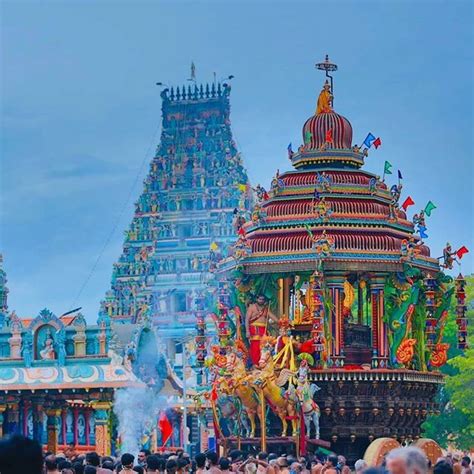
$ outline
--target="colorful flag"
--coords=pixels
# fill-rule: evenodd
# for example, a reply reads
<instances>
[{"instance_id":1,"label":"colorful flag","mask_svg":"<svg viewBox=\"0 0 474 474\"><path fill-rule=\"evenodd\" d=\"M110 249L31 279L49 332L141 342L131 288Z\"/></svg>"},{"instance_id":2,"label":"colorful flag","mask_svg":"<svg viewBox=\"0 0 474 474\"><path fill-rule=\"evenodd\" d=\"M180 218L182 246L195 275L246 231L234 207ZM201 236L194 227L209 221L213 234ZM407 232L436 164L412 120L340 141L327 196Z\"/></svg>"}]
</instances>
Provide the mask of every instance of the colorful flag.
<instances>
[{"instance_id":1,"label":"colorful flag","mask_svg":"<svg viewBox=\"0 0 474 474\"><path fill-rule=\"evenodd\" d=\"M391 167L392 169L392 164L390 162L386 161L385 160L384 169L384 174L392 174Z\"/></svg>"},{"instance_id":2,"label":"colorful flag","mask_svg":"<svg viewBox=\"0 0 474 474\"><path fill-rule=\"evenodd\" d=\"M428 236L425 231L428 229L424 226L418 226L418 231L421 239L422 238L428 238Z\"/></svg>"},{"instance_id":3,"label":"colorful flag","mask_svg":"<svg viewBox=\"0 0 474 474\"><path fill-rule=\"evenodd\" d=\"M247 189L247 185L245 184L238 184L238 189L243 192L245 192Z\"/></svg>"},{"instance_id":4,"label":"colorful flag","mask_svg":"<svg viewBox=\"0 0 474 474\"><path fill-rule=\"evenodd\" d=\"M431 216L432 209L433 210L437 208L437 206L431 201L429 201L426 206L424 210L424 211L427 216Z\"/></svg>"},{"instance_id":5,"label":"colorful flag","mask_svg":"<svg viewBox=\"0 0 474 474\"><path fill-rule=\"evenodd\" d=\"M287 148L288 152L288 155L290 159L291 159L293 155L292 144L291 142L290 142Z\"/></svg>"},{"instance_id":6,"label":"colorful flag","mask_svg":"<svg viewBox=\"0 0 474 474\"><path fill-rule=\"evenodd\" d=\"M402 175L400 170L398 170L398 179L401 180L403 179Z\"/></svg>"},{"instance_id":7,"label":"colorful flag","mask_svg":"<svg viewBox=\"0 0 474 474\"><path fill-rule=\"evenodd\" d=\"M363 143L367 148L370 148L373 143L376 139L376 138L372 133L368 133L368 134Z\"/></svg>"},{"instance_id":8,"label":"colorful flag","mask_svg":"<svg viewBox=\"0 0 474 474\"><path fill-rule=\"evenodd\" d=\"M314 196L313 194L315 200L319 200L320 198L320 194L318 190L316 189L318 188L315 188L314 192Z\"/></svg>"},{"instance_id":9,"label":"colorful flag","mask_svg":"<svg viewBox=\"0 0 474 474\"><path fill-rule=\"evenodd\" d=\"M240 227L238 231L238 235L243 236L247 235L246 234L244 229L242 228L244 227Z\"/></svg>"},{"instance_id":10,"label":"colorful flag","mask_svg":"<svg viewBox=\"0 0 474 474\"><path fill-rule=\"evenodd\" d=\"M457 250L456 253L457 257L460 259L462 258L464 254L468 253L470 251L464 246L463 246Z\"/></svg>"},{"instance_id":11,"label":"colorful flag","mask_svg":"<svg viewBox=\"0 0 474 474\"><path fill-rule=\"evenodd\" d=\"M403 211L407 211L407 208L410 206L415 204L415 203L411 197L409 195L404 202L403 201L402 208L405 210Z\"/></svg>"},{"instance_id":12,"label":"colorful flag","mask_svg":"<svg viewBox=\"0 0 474 474\"><path fill-rule=\"evenodd\" d=\"M210 245L210 250L213 250L214 251L218 249L218 244L216 242L212 242Z\"/></svg>"},{"instance_id":13,"label":"colorful flag","mask_svg":"<svg viewBox=\"0 0 474 474\"><path fill-rule=\"evenodd\" d=\"M333 143L332 129L330 129L326 131L326 135L325 139L326 143Z\"/></svg>"},{"instance_id":14,"label":"colorful flag","mask_svg":"<svg viewBox=\"0 0 474 474\"><path fill-rule=\"evenodd\" d=\"M380 137L379 137L373 142L373 146L374 145L377 150L379 146L381 146L382 143Z\"/></svg>"},{"instance_id":15,"label":"colorful flag","mask_svg":"<svg viewBox=\"0 0 474 474\"><path fill-rule=\"evenodd\" d=\"M165 411L162 411L159 419L158 426L161 433L162 437L163 446L165 446L171 436L173 431L172 426L167 416L166 415Z\"/></svg>"},{"instance_id":16,"label":"colorful flag","mask_svg":"<svg viewBox=\"0 0 474 474\"><path fill-rule=\"evenodd\" d=\"M312 133L308 130L306 130L304 140L305 144L309 144L311 141L312 137Z\"/></svg>"}]
</instances>

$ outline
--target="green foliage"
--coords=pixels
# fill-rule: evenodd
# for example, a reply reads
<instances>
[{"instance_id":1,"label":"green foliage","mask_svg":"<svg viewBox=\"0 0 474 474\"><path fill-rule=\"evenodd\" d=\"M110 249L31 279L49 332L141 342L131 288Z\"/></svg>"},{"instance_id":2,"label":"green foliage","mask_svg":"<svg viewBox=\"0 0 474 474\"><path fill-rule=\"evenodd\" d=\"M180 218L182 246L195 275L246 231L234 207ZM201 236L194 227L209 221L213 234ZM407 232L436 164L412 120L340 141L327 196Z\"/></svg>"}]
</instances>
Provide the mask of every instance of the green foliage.
<instances>
[{"instance_id":1,"label":"green foliage","mask_svg":"<svg viewBox=\"0 0 474 474\"><path fill-rule=\"evenodd\" d=\"M468 450L474 446L474 326L474 275L466 277L467 284L466 289L466 303L468 307L467 316L469 323L469 334L468 341L471 348L462 353L457 347L457 326L455 322L455 309L456 301L454 297L451 303L443 340L451 344L448 354L450 358L447 365L440 369L446 376L446 385L439 393L439 401L441 408L440 415L429 416L423 427L426 436L436 440L441 446L446 447L448 443L462 450Z\"/></svg>"}]
</instances>

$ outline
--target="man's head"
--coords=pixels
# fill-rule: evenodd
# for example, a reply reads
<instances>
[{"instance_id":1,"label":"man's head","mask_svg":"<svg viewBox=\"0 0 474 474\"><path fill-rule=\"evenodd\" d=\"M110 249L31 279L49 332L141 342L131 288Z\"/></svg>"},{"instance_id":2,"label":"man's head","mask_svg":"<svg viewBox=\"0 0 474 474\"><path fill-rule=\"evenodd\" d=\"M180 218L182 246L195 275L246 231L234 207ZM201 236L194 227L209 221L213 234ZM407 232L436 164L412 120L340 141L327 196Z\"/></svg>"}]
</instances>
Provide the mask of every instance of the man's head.
<instances>
[{"instance_id":1,"label":"man's head","mask_svg":"<svg viewBox=\"0 0 474 474\"><path fill-rule=\"evenodd\" d=\"M361 473L364 469L368 466L366 461L362 459L360 459L356 461L354 466L356 473L357 474Z\"/></svg>"},{"instance_id":2,"label":"man's head","mask_svg":"<svg viewBox=\"0 0 474 474\"><path fill-rule=\"evenodd\" d=\"M177 468L177 464L176 460L172 459L168 459L168 460L166 463L166 470L167 474L173 474L176 472Z\"/></svg>"},{"instance_id":3,"label":"man's head","mask_svg":"<svg viewBox=\"0 0 474 474\"><path fill-rule=\"evenodd\" d=\"M0 472L3 474L12 474L20 472L27 472L33 474L42 474L43 470L43 456L40 444L36 441L18 435L10 438L3 438L0 442Z\"/></svg>"},{"instance_id":4,"label":"man's head","mask_svg":"<svg viewBox=\"0 0 474 474\"><path fill-rule=\"evenodd\" d=\"M267 298L263 295L258 295L258 296L256 301L258 305L262 306L266 304L267 300Z\"/></svg>"},{"instance_id":5,"label":"man's head","mask_svg":"<svg viewBox=\"0 0 474 474\"><path fill-rule=\"evenodd\" d=\"M338 457L334 455L330 455L327 459L327 463L331 465L332 467L336 467L338 463Z\"/></svg>"},{"instance_id":6,"label":"man's head","mask_svg":"<svg viewBox=\"0 0 474 474\"><path fill-rule=\"evenodd\" d=\"M470 457L466 456L462 457L461 463L463 467L470 467L471 461Z\"/></svg>"},{"instance_id":7,"label":"man's head","mask_svg":"<svg viewBox=\"0 0 474 474\"><path fill-rule=\"evenodd\" d=\"M100 456L95 452L90 452L86 454L86 458L85 459L86 465L90 465L95 467L99 467L100 465Z\"/></svg>"},{"instance_id":8,"label":"man's head","mask_svg":"<svg viewBox=\"0 0 474 474\"><path fill-rule=\"evenodd\" d=\"M137 461L139 465L145 465L146 463L147 456L150 455L150 451L146 449L141 449L143 450L140 450L137 457Z\"/></svg>"},{"instance_id":9,"label":"man's head","mask_svg":"<svg viewBox=\"0 0 474 474\"><path fill-rule=\"evenodd\" d=\"M47 472L54 471L56 471L58 468L58 461L56 457L57 456L51 455L46 456L44 463Z\"/></svg>"},{"instance_id":10,"label":"man's head","mask_svg":"<svg viewBox=\"0 0 474 474\"><path fill-rule=\"evenodd\" d=\"M217 466L219 458L218 457L217 453L213 452L209 452L206 456L211 466Z\"/></svg>"},{"instance_id":11,"label":"man's head","mask_svg":"<svg viewBox=\"0 0 474 474\"><path fill-rule=\"evenodd\" d=\"M155 471L159 470L161 465L159 457L155 455L151 455L147 457L147 471Z\"/></svg>"},{"instance_id":12,"label":"man's head","mask_svg":"<svg viewBox=\"0 0 474 474\"><path fill-rule=\"evenodd\" d=\"M425 454L420 449L413 447L403 447L395 449L388 453L386 460L387 464L386 465L388 470L393 474L426 474L428 471L428 463Z\"/></svg>"},{"instance_id":13,"label":"man's head","mask_svg":"<svg viewBox=\"0 0 474 474\"><path fill-rule=\"evenodd\" d=\"M203 453L199 453L195 456L195 460L197 468L202 469L206 468L205 467L206 461L206 455Z\"/></svg>"},{"instance_id":14,"label":"man's head","mask_svg":"<svg viewBox=\"0 0 474 474\"><path fill-rule=\"evenodd\" d=\"M129 453L124 453L121 457L121 462L122 466L127 468L131 468L133 467L134 459L135 459L134 455L133 455Z\"/></svg>"},{"instance_id":15,"label":"man's head","mask_svg":"<svg viewBox=\"0 0 474 474\"><path fill-rule=\"evenodd\" d=\"M230 462L227 458L221 457L219 461L219 467L221 471L224 471L229 470L230 466Z\"/></svg>"},{"instance_id":16,"label":"man's head","mask_svg":"<svg viewBox=\"0 0 474 474\"><path fill-rule=\"evenodd\" d=\"M344 456L340 455L338 457L338 464L342 466L344 466L346 463L346 458Z\"/></svg>"},{"instance_id":17,"label":"man's head","mask_svg":"<svg viewBox=\"0 0 474 474\"><path fill-rule=\"evenodd\" d=\"M185 471L189 463L189 459L188 459L184 457L180 457L177 461L177 469L182 472Z\"/></svg>"},{"instance_id":18,"label":"man's head","mask_svg":"<svg viewBox=\"0 0 474 474\"><path fill-rule=\"evenodd\" d=\"M268 458L268 454L265 452L260 452L257 457L259 460L266 461Z\"/></svg>"},{"instance_id":19,"label":"man's head","mask_svg":"<svg viewBox=\"0 0 474 474\"><path fill-rule=\"evenodd\" d=\"M433 469L433 474L453 474L453 467L451 463L447 460L443 459L439 459L436 463Z\"/></svg>"}]
</instances>

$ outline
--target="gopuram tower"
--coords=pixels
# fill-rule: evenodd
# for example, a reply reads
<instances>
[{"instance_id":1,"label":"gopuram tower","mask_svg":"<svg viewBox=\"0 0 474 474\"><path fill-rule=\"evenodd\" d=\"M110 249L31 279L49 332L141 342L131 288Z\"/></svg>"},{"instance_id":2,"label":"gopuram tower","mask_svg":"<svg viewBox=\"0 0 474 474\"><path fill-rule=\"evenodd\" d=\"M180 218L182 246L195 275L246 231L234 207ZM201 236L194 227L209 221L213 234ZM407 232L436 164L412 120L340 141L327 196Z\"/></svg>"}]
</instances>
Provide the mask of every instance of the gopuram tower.
<instances>
[{"instance_id":1,"label":"gopuram tower","mask_svg":"<svg viewBox=\"0 0 474 474\"><path fill-rule=\"evenodd\" d=\"M209 284L218 260L224 256L227 248L236 238L234 222L250 207L251 193L246 172L232 136L230 125L230 85L218 83L199 85L194 82L193 86L165 88L162 92L162 128L161 139L144 183L143 192L135 204L135 214L126 235L122 254L113 269L111 289L102 303L102 311L107 311L115 322L139 322L142 317L151 317L158 329L158 333L169 340L169 350L173 350L173 341L181 341L187 329L194 328L198 314L209 309L213 294Z\"/></svg>"}]
</instances>

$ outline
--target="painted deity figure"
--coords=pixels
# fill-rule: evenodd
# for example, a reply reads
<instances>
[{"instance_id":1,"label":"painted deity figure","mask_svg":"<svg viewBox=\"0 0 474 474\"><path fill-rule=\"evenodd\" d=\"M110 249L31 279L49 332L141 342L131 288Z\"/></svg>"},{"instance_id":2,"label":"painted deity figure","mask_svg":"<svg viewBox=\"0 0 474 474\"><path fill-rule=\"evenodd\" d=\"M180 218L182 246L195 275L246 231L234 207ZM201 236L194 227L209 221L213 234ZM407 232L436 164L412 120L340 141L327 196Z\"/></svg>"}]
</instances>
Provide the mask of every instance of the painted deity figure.
<instances>
[{"instance_id":1,"label":"painted deity figure","mask_svg":"<svg viewBox=\"0 0 474 474\"><path fill-rule=\"evenodd\" d=\"M267 299L264 295L259 295L255 303L250 304L247 309L246 316L246 335L250 342L250 357L254 365L257 365L260 359L261 353L261 343L263 339L268 333L268 324L270 319L273 321L278 322L278 318L270 311Z\"/></svg>"},{"instance_id":2,"label":"painted deity figure","mask_svg":"<svg viewBox=\"0 0 474 474\"><path fill-rule=\"evenodd\" d=\"M327 113L332 112L332 104L333 96L331 92L331 88L329 83L327 79L318 98L316 114Z\"/></svg>"},{"instance_id":3,"label":"painted deity figure","mask_svg":"<svg viewBox=\"0 0 474 474\"><path fill-rule=\"evenodd\" d=\"M50 331L48 330L44 344L44 348L40 351L40 355L41 359L46 360L50 360L55 359L54 342L51 335Z\"/></svg>"},{"instance_id":4,"label":"painted deity figure","mask_svg":"<svg viewBox=\"0 0 474 474\"><path fill-rule=\"evenodd\" d=\"M442 266L447 269L452 269L453 265L456 260L453 256L457 253L452 251L451 243L447 243L445 248L443 250L443 264Z\"/></svg>"}]
</instances>

